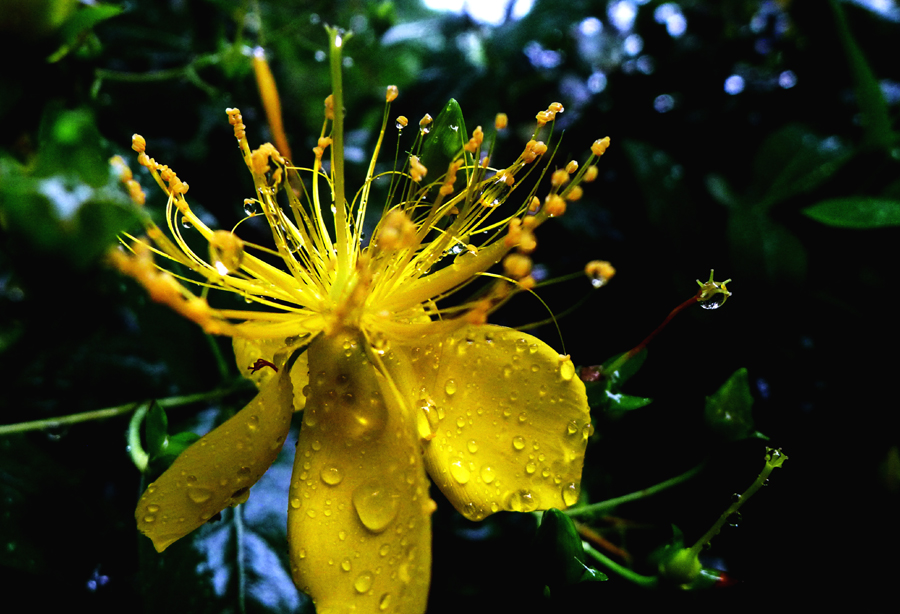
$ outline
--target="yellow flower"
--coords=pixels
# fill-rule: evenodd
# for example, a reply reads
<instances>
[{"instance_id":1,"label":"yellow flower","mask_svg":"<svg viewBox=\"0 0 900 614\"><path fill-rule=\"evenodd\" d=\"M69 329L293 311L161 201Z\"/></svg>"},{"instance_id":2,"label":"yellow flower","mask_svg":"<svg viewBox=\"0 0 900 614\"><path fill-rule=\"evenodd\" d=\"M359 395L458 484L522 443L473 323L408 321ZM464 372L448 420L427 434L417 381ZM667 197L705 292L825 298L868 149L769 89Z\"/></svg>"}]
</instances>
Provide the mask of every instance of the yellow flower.
<instances>
[{"instance_id":1,"label":"yellow flower","mask_svg":"<svg viewBox=\"0 0 900 614\"><path fill-rule=\"evenodd\" d=\"M436 506L429 496L426 471L460 513L475 521L497 512L565 508L577 502L586 440L592 430L585 391L572 362L537 338L484 321L516 288L532 287L530 252L535 248L534 229L581 194L579 182L597 175L590 163L608 146L608 139L598 140L580 173L574 162L556 171L543 204L532 189L515 208L510 201L526 190L521 181L548 150L539 133L563 108L557 102L538 114L538 127L519 158L510 167L495 169L482 157L484 133L479 126L448 169L427 169L412 155L403 172L387 173L392 195L367 246L362 232L378 155L396 88L389 87L383 125L364 185L351 202L345 199L340 51L347 36L331 30L333 95L326 101L326 118L307 185L294 167L269 143L251 152L239 110L227 110L258 195L248 203L270 226L276 250L244 242L233 232L210 229L188 206L185 185L172 170L147 157L144 140L136 134L132 145L168 196L167 217L171 238L149 221L146 240L134 240L130 252L116 251L114 264L140 281L154 297L201 325L207 332L232 336L238 365L259 387L259 394L238 414L190 447L142 496L135 512L138 526L160 552L228 506L240 503L281 450L294 410L304 410L288 502L288 536L294 582L315 600L318 612L424 612L430 578L431 550L430 515ZM502 260L504 272L481 298L445 306L445 299ZM154 265L153 254L179 263L199 276L202 296L195 295L173 274ZM235 292L258 309L214 309L205 299L208 288ZM194 252L183 237L182 222L208 242L209 258ZM432 121L427 116L419 125L422 137ZM505 127L506 116L497 116L497 128ZM329 173L322 170L330 152Z\"/></svg>"}]
</instances>

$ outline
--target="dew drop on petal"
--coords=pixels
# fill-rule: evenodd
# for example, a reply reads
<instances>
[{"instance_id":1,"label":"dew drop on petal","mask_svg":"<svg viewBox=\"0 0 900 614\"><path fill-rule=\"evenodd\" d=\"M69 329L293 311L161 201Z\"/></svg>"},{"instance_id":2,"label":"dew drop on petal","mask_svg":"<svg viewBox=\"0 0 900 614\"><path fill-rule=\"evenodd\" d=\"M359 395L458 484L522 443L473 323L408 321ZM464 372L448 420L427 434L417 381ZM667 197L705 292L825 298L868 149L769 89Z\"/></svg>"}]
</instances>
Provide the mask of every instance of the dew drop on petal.
<instances>
[{"instance_id":1,"label":"dew drop on petal","mask_svg":"<svg viewBox=\"0 0 900 614\"><path fill-rule=\"evenodd\" d=\"M360 594L368 592L371 588L373 580L372 573L367 571L362 573L355 579L354 584L354 589Z\"/></svg>"},{"instance_id":2,"label":"dew drop on petal","mask_svg":"<svg viewBox=\"0 0 900 614\"><path fill-rule=\"evenodd\" d=\"M454 379L448 379L445 385L445 391L447 395L452 395L456 393L457 389L457 384Z\"/></svg>"},{"instance_id":3,"label":"dew drop on petal","mask_svg":"<svg viewBox=\"0 0 900 614\"><path fill-rule=\"evenodd\" d=\"M485 465L481 467L480 474L481 478L484 483L489 484L495 480L496 474L495 470L489 465Z\"/></svg>"},{"instance_id":4,"label":"dew drop on petal","mask_svg":"<svg viewBox=\"0 0 900 614\"><path fill-rule=\"evenodd\" d=\"M290 499L290 504L291 508L296 509L300 508L301 506L301 501L299 498L295 497Z\"/></svg>"},{"instance_id":5,"label":"dew drop on petal","mask_svg":"<svg viewBox=\"0 0 900 614\"><path fill-rule=\"evenodd\" d=\"M525 442L524 438L520 436L513 437L512 444L515 450L523 450L525 446Z\"/></svg>"},{"instance_id":6,"label":"dew drop on petal","mask_svg":"<svg viewBox=\"0 0 900 614\"><path fill-rule=\"evenodd\" d=\"M456 461L450 464L450 472L455 481L462 485L467 483L470 478L470 473L468 469L464 467L462 461Z\"/></svg>"},{"instance_id":7,"label":"dew drop on petal","mask_svg":"<svg viewBox=\"0 0 900 614\"><path fill-rule=\"evenodd\" d=\"M399 496L376 479L356 488L353 493L352 500L356 513L364 526L371 531L377 533L385 530L397 515L399 504Z\"/></svg>"},{"instance_id":8,"label":"dew drop on petal","mask_svg":"<svg viewBox=\"0 0 900 614\"><path fill-rule=\"evenodd\" d=\"M259 426L259 417L253 415L248 418L247 427L250 431L256 431Z\"/></svg>"},{"instance_id":9,"label":"dew drop on petal","mask_svg":"<svg viewBox=\"0 0 900 614\"><path fill-rule=\"evenodd\" d=\"M536 495L530 491L525 489L520 489L509 494L506 501L506 509L519 512L531 512L538 508L539 501Z\"/></svg>"},{"instance_id":10,"label":"dew drop on petal","mask_svg":"<svg viewBox=\"0 0 900 614\"><path fill-rule=\"evenodd\" d=\"M188 496L193 503L202 504L209 500L213 494L211 490L201 487L194 486L188 488Z\"/></svg>"},{"instance_id":11,"label":"dew drop on petal","mask_svg":"<svg viewBox=\"0 0 900 614\"><path fill-rule=\"evenodd\" d=\"M333 466L327 467L322 470L320 476L323 482L328 485L334 486L340 483L343 477L339 468Z\"/></svg>"},{"instance_id":12,"label":"dew drop on petal","mask_svg":"<svg viewBox=\"0 0 900 614\"><path fill-rule=\"evenodd\" d=\"M470 453L474 454L478 451L478 446L475 440L469 440L467 443L467 448Z\"/></svg>"},{"instance_id":13,"label":"dew drop on petal","mask_svg":"<svg viewBox=\"0 0 900 614\"><path fill-rule=\"evenodd\" d=\"M534 462L529 461L526 465L526 472L529 474L533 474L536 470L536 466Z\"/></svg>"},{"instance_id":14,"label":"dew drop on petal","mask_svg":"<svg viewBox=\"0 0 900 614\"><path fill-rule=\"evenodd\" d=\"M574 483L569 483L562 487L562 497L564 502L567 506L571 506L578 502L578 486Z\"/></svg>"},{"instance_id":15,"label":"dew drop on petal","mask_svg":"<svg viewBox=\"0 0 900 614\"><path fill-rule=\"evenodd\" d=\"M387 609L390 605L391 597L390 593L386 593L381 596L379 603L379 609L383 611Z\"/></svg>"},{"instance_id":16,"label":"dew drop on petal","mask_svg":"<svg viewBox=\"0 0 900 614\"><path fill-rule=\"evenodd\" d=\"M380 556L384 557L385 555L386 557L390 550L390 545L388 544L384 544L380 547L379 552Z\"/></svg>"},{"instance_id":17,"label":"dew drop on petal","mask_svg":"<svg viewBox=\"0 0 900 614\"><path fill-rule=\"evenodd\" d=\"M153 515L146 515L144 518L144 522L149 523L151 523L155 521L155 516Z\"/></svg>"},{"instance_id":18,"label":"dew drop on petal","mask_svg":"<svg viewBox=\"0 0 900 614\"><path fill-rule=\"evenodd\" d=\"M151 513L155 513L159 511L160 507L159 506L154 504L150 504L147 508L147 511Z\"/></svg>"},{"instance_id":19,"label":"dew drop on petal","mask_svg":"<svg viewBox=\"0 0 900 614\"><path fill-rule=\"evenodd\" d=\"M351 561L347 558L346 558L342 561L341 566L341 568L345 571L349 572L351 569Z\"/></svg>"},{"instance_id":20,"label":"dew drop on petal","mask_svg":"<svg viewBox=\"0 0 900 614\"><path fill-rule=\"evenodd\" d=\"M575 369L574 365L570 359L566 358L560 365L560 375L564 381L568 381L572 380L575 374Z\"/></svg>"}]
</instances>

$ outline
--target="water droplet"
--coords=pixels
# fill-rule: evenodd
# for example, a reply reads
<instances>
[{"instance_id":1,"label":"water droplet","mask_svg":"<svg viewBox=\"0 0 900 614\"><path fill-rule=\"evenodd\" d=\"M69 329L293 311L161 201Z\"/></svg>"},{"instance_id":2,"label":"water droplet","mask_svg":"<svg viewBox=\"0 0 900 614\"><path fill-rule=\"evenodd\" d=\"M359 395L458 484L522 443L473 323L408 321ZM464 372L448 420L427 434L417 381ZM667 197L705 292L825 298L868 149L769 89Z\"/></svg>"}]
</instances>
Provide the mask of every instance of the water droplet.
<instances>
[{"instance_id":1,"label":"water droplet","mask_svg":"<svg viewBox=\"0 0 900 614\"><path fill-rule=\"evenodd\" d=\"M462 465L462 461L456 461L450 464L450 472L453 478L461 485L466 484L470 478L470 473L468 469Z\"/></svg>"},{"instance_id":2,"label":"water droplet","mask_svg":"<svg viewBox=\"0 0 900 614\"><path fill-rule=\"evenodd\" d=\"M373 480L355 489L352 496L353 505L362 524L371 531L377 533L385 530L397 515L399 504L399 495L378 480Z\"/></svg>"},{"instance_id":3,"label":"water droplet","mask_svg":"<svg viewBox=\"0 0 900 614\"><path fill-rule=\"evenodd\" d=\"M469 440L467 443L467 449L468 449L470 453L474 454L478 451L478 446L475 440Z\"/></svg>"},{"instance_id":4,"label":"water droplet","mask_svg":"<svg viewBox=\"0 0 900 614\"><path fill-rule=\"evenodd\" d=\"M151 504L147 506L147 511L151 513L155 513L159 511L160 508L159 505Z\"/></svg>"},{"instance_id":5,"label":"water droplet","mask_svg":"<svg viewBox=\"0 0 900 614\"><path fill-rule=\"evenodd\" d=\"M700 302L701 308L708 310L714 310L719 308L724 302L727 297L724 293L716 293L706 300Z\"/></svg>"},{"instance_id":6,"label":"water droplet","mask_svg":"<svg viewBox=\"0 0 900 614\"><path fill-rule=\"evenodd\" d=\"M372 573L367 571L359 575L354 582L354 589L359 593L364 593L368 592L371 588L373 580Z\"/></svg>"},{"instance_id":7,"label":"water droplet","mask_svg":"<svg viewBox=\"0 0 900 614\"><path fill-rule=\"evenodd\" d=\"M526 472L529 474L533 474L536 470L536 466L534 462L530 461L526 464Z\"/></svg>"},{"instance_id":8,"label":"water droplet","mask_svg":"<svg viewBox=\"0 0 900 614\"><path fill-rule=\"evenodd\" d=\"M420 129L421 134L423 135L427 135L430 131L430 127L426 126L421 126Z\"/></svg>"},{"instance_id":9,"label":"water droplet","mask_svg":"<svg viewBox=\"0 0 900 614\"><path fill-rule=\"evenodd\" d=\"M194 503L201 504L209 500L213 494L211 490L201 487L194 486L188 488L188 496Z\"/></svg>"},{"instance_id":10,"label":"water droplet","mask_svg":"<svg viewBox=\"0 0 900 614\"><path fill-rule=\"evenodd\" d=\"M295 497L290 499L290 505L293 509L297 509L301 507L301 501L299 498Z\"/></svg>"},{"instance_id":11,"label":"water droplet","mask_svg":"<svg viewBox=\"0 0 900 614\"><path fill-rule=\"evenodd\" d=\"M731 499L732 503L736 503L740 501L742 499L742 495L737 493L734 493L731 497Z\"/></svg>"},{"instance_id":12,"label":"water droplet","mask_svg":"<svg viewBox=\"0 0 900 614\"><path fill-rule=\"evenodd\" d=\"M421 399L419 406L420 411L417 414L417 432L422 439L429 440L433 439L437 432L439 420L439 412L433 403L428 399Z\"/></svg>"},{"instance_id":13,"label":"water droplet","mask_svg":"<svg viewBox=\"0 0 900 614\"><path fill-rule=\"evenodd\" d=\"M578 486L574 483L569 483L562 487L562 497L564 502L567 506L571 506L578 502L579 491Z\"/></svg>"},{"instance_id":14,"label":"water droplet","mask_svg":"<svg viewBox=\"0 0 900 614\"><path fill-rule=\"evenodd\" d=\"M492 467L488 465L481 466L480 475L482 480L485 484L489 484L494 481L496 475L495 471Z\"/></svg>"},{"instance_id":15,"label":"water droplet","mask_svg":"<svg viewBox=\"0 0 900 614\"><path fill-rule=\"evenodd\" d=\"M259 419L257 416L253 415L248 418L247 427L250 431L257 431L259 424Z\"/></svg>"},{"instance_id":16,"label":"water droplet","mask_svg":"<svg viewBox=\"0 0 900 614\"><path fill-rule=\"evenodd\" d=\"M146 515L144 518L144 522L149 523L151 523L155 521L155 516L153 515Z\"/></svg>"},{"instance_id":17,"label":"water droplet","mask_svg":"<svg viewBox=\"0 0 900 614\"><path fill-rule=\"evenodd\" d=\"M742 519L742 516L740 512L734 512L727 517L726 521L729 526L737 528Z\"/></svg>"},{"instance_id":18,"label":"water droplet","mask_svg":"<svg viewBox=\"0 0 900 614\"><path fill-rule=\"evenodd\" d=\"M506 509L519 512L531 512L538 508L539 501L536 495L530 491L524 489L520 489L509 494L506 501Z\"/></svg>"},{"instance_id":19,"label":"water droplet","mask_svg":"<svg viewBox=\"0 0 900 614\"><path fill-rule=\"evenodd\" d=\"M223 230L216 230L209 240L209 250L210 260L219 274L223 276L238 270L243 262L244 254L244 248L243 241L232 232Z\"/></svg>"},{"instance_id":20,"label":"water droplet","mask_svg":"<svg viewBox=\"0 0 900 614\"><path fill-rule=\"evenodd\" d=\"M243 204L243 208L247 216L251 216L259 213L259 203L254 199L245 199Z\"/></svg>"},{"instance_id":21,"label":"water droplet","mask_svg":"<svg viewBox=\"0 0 900 614\"><path fill-rule=\"evenodd\" d=\"M445 391L447 395L452 395L456 393L457 389L457 385L454 379L448 379L445 385Z\"/></svg>"},{"instance_id":22,"label":"water droplet","mask_svg":"<svg viewBox=\"0 0 900 614\"><path fill-rule=\"evenodd\" d=\"M464 417L460 416L459 418L458 416L456 423L458 428L462 428L466 425L466 421Z\"/></svg>"},{"instance_id":23,"label":"water droplet","mask_svg":"<svg viewBox=\"0 0 900 614\"><path fill-rule=\"evenodd\" d=\"M306 550L302 548L301 548L298 553L298 557L301 559L302 559L306 558L307 554Z\"/></svg>"},{"instance_id":24,"label":"water droplet","mask_svg":"<svg viewBox=\"0 0 900 614\"><path fill-rule=\"evenodd\" d=\"M380 556L384 557L385 556L389 553L390 549L390 545L388 544L384 544L380 547L379 552Z\"/></svg>"},{"instance_id":25,"label":"water droplet","mask_svg":"<svg viewBox=\"0 0 900 614\"><path fill-rule=\"evenodd\" d=\"M386 593L381 596L379 603L379 609L383 611L387 609L390 605L391 597L390 593Z\"/></svg>"},{"instance_id":26,"label":"water droplet","mask_svg":"<svg viewBox=\"0 0 900 614\"><path fill-rule=\"evenodd\" d=\"M344 571L349 572L351 569L351 561L347 558L346 558L341 562L341 567Z\"/></svg>"},{"instance_id":27,"label":"water droplet","mask_svg":"<svg viewBox=\"0 0 900 614\"><path fill-rule=\"evenodd\" d=\"M188 229L192 229L193 225L190 221L186 216L183 216L181 222L183 228Z\"/></svg>"},{"instance_id":28,"label":"water droplet","mask_svg":"<svg viewBox=\"0 0 900 614\"><path fill-rule=\"evenodd\" d=\"M525 442L524 438L520 436L513 437L512 444L515 450L523 450L525 446Z\"/></svg>"},{"instance_id":29,"label":"water droplet","mask_svg":"<svg viewBox=\"0 0 900 614\"><path fill-rule=\"evenodd\" d=\"M338 536L341 541L345 541L347 535L345 531L339 531Z\"/></svg>"},{"instance_id":30,"label":"water droplet","mask_svg":"<svg viewBox=\"0 0 900 614\"><path fill-rule=\"evenodd\" d=\"M564 381L568 381L572 380L575 374L575 369L574 365L570 359L567 357L560 363L560 375Z\"/></svg>"},{"instance_id":31,"label":"water droplet","mask_svg":"<svg viewBox=\"0 0 900 614\"><path fill-rule=\"evenodd\" d=\"M323 482L328 485L334 486L340 483L343 477L339 468L333 466L327 467L322 470L320 476Z\"/></svg>"},{"instance_id":32,"label":"water droplet","mask_svg":"<svg viewBox=\"0 0 900 614\"><path fill-rule=\"evenodd\" d=\"M567 425L567 432L569 435L573 435L577 434L579 430L577 421L572 419Z\"/></svg>"},{"instance_id":33,"label":"water droplet","mask_svg":"<svg viewBox=\"0 0 900 614\"><path fill-rule=\"evenodd\" d=\"M518 420L520 423L524 423L527 419L527 416L525 412L521 412L518 416Z\"/></svg>"},{"instance_id":34,"label":"water droplet","mask_svg":"<svg viewBox=\"0 0 900 614\"><path fill-rule=\"evenodd\" d=\"M321 443L319 440L314 440L312 444L311 445L312 450L317 451L318 451L322 448Z\"/></svg>"}]
</instances>

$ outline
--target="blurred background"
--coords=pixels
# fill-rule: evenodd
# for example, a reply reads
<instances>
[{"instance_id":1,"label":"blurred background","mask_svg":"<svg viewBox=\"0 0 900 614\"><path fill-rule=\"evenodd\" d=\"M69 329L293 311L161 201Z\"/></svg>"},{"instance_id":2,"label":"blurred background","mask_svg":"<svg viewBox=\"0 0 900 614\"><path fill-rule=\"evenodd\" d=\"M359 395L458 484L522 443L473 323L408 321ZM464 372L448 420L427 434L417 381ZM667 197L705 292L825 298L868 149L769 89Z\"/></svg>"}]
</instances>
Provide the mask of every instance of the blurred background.
<instances>
[{"instance_id":1,"label":"blurred background","mask_svg":"<svg viewBox=\"0 0 900 614\"><path fill-rule=\"evenodd\" d=\"M541 295L559 319L564 348L578 365L597 365L639 343L714 270L735 294L720 310L687 309L650 345L647 359L624 391L654 401L643 409L598 411L584 474L583 492L592 503L647 487L708 461L700 477L656 497L622 506L596 528L632 554L635 568L651 575L646 555L669 538L674 523L692 544L761 470L765 436L791 458L743 509L739 527L725 527L702 560L739 581L735 586L697 592L645 591L616 576L544 598L531 515L498 514L481 523L466 522L435 490L434 563L429 612L550 611L554 608L722 607L741 611L782 604L786 591L808 604L882 612L898 576L900 461L895 381L896 303L890 297L900 240L900 146L896 133L900 94L900 6L892 0L817 1L813 0L605 0L187 1L100 3L69 0L0 0L0 425L220 389L237 379L228 339L210 339L102 263L102 255L134 221L128 200L105 161L117 153L129 161L157 213L166 202L129 150L132 132L146 137L150 156L173 167L191 186L190 203L217 227L233 227L253 191L223 109L241 107L252 145L271 139L252 69L252 48L264 46L280 90L287 134L297 163L311 161L329 85L324 24L342 25L356 34L344 53L350 185L359 185L380 123L386 84L400 87L391 114L436 115L451 96L459 101L470 130L506 111L512 128L498 140L496 160L513 160L533 129L534 114L555 100L563 103L561 160L582 159L595 138L612 137L597 180L562 218L540 228L534 260L544 280L580 271L590 259L610 260L619 272L609 285L595 290L584 276L547 288ZM129 416L0 436L0 584L6 601L24 595L36 606L88 607L95 611L312 612L312 605L292 587L285 559L284 515L292 446L253 491L248 503L158 557L134 528L133 509L144 483L125 446ZM730 431L704 412L704 402L739 368L747 368L754 424ZM204 431L253 397L248 391L168 411L170 432ZM540 303L521 295L491 320L517 327L548 317ZM561 336L551 324L531 331L557 348Z\"/></svg>"}]
</instances>

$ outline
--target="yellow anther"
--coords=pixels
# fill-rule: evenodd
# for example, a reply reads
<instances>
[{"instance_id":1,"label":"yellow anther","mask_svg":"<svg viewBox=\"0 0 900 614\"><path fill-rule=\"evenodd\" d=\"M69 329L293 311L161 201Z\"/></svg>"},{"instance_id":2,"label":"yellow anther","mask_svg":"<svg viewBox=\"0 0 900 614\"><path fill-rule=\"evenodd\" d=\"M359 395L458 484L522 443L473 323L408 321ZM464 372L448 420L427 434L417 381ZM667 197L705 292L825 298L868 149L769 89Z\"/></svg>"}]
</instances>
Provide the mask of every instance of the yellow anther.
<instances>
[{"instance_id":1,"label":"yellow anther","mask_svg":"<svg viewBox=\"0 0 900 614\"><path fill-rule=\"evenodd\" d=\"M540 201L537 196L533 196L529 204L528 209L529 213L536 213L540 206ZM532 218L526 218L525 220L526 226L529 222L529 219L534 219Z\"/></svg>"},{"instance_id":2,"label":"yellow anther","mask_svg":"<svg viewBox=\"0 0 900 614\"><path fill-rule=\"evenodd\" d=\"M563 185L568 182L569 178L569 173L564 169L558 169L552 173L551 178L551 185L558 187Z\"/></svg>"},{"instance_id":3,"label":"yellow anther","mask_svg":"<svg viewBox=\"0 0 900 614\"><path fill-rule=\"evenodd\" d=\"M243 241L232 232L224 230L215 230L209 242L209 246L210 262L220 275L225 275L237 271L240 267L244 257L244 246Z\"/></svg>"},{"instance_id":4,"label":"yellow anther","mask_svg":"<svg viewBox=\"0 0 900 614\"><path fill-rule=\"evenodd\" d=\"M476 152L480 147L483 141L484 135L483 131L480 125L473 130L472 137L464 147L465 150L471 153Z\"/></svg>"},{"instance_id":5,"label":"yellow anther","mask_svg":"<svg viewBox=\"0 0 900 614\"><path fill-rule=\"evenodd\" d=\"M520 241L522 234L522 222L520 218L515 218L510 221L507 234L504 240L504 245L508 247L516 246Z\"/></svg>"},{"instance_id":6,"label":"yellow anther","mask_svg":"<svg viewBox=\"0 0 900 614\"><path fill-rule=\"evenodd\" d=\"M508 124L508 118L507 114L503 113L498 113L495 118L495 130L501 130L506 128Z\"/></svg>"},{"instance_id":7,"label":"yellow anther","mask_svg":"<svg viewBox=\"0 0 900 614\"><path fill-rule=\"evenodd\" d=\"M557 194L549 194L545 201L545 209L550 217L558 217L565 213L566 209L566 203L564 199Z\"/></svg>"},{"instance_id":8,"label":"yellow anther","mask_svg":"<svg viewBox=\"0 0 900 614\"><path fill-rule=\"evenodd\" d=\"M409 247L415 242L416 232L416 225L402 209L393 209L383 219L377 230L376 239L376 246L383 251L392 251Z\"/></svg>"},{"instance_id":9,"label":"yellow anther","mask_svg":"<svg viewBox=\"0 0 900 614\"><path fill-rule=\"evenodd\" d=\"M509 186L513 186L515 183L515 178L513 174L511 173L506 173L503 177L503 181Z\"/></svg>"},{"instance_id":10,"label":"yellow anther","mask_svg":"<svg viewBox=\"0 0 900 614\"><path fill-rule=\"evenodd\" d=\"M571 187L565 195L565 199L568 201L576 201L581 199L583 195L583 190L580 186L576 185L576 186Z\"/></svg>"},{"instance_id":11,"label":"yellow anther","mask_svg":"<svg viewBox=\"0 0 900 614\"><path fill-rule=\"evenodd\" d=\"M547 145L542 141L538 141L534 143L531 149L538 156L543 155L547 150Z\"/></svg>"},{"instance_id":12,"label":"yellow anther","mask_svg":"<svg viewBox=\"0 0 900 614\"><path fill-rule=\"evenodd\" d=\"M270 159L278 163L283 163L284 161L282 157L275 147L270 143L265 143L251 153L251 169L254 174L258 176L263 176L271 170ZM274 179L280 178L280 167L277 172L278 176Z\"/></svg>"},{"instance_id":13,"label":"yellow anther","mask_svg":"<svg viewBox=\"0 0 900 614\"><path fill-rule=\"evenodd\" d=\"M585 267L585 274L591 279L591 283L596 287L604 285L614 276L616 272L613 266L607 261L594 260L587 263Z\"/></svg>"},{"instance_id":14,"label":"yellow anther","mask_svg":"<svg viewBox=\"0 0 900 614\"><path fill-rule=\"evenodd\" d=\"M413 181L418 183L427 174L427 168L423 165L422 165L417 156L410 156L410 175Z\"/></svg>"},{"instance_id":15,"label":"yellow anther","mask_svg":"<svg viewBox=\"0 0 900 614\"><path fill-rule=\"evenodd\" d=\"M419 123L420 129L426 129L433 122L433 118L430 115L426 113L422 118Z\"/></svg>"},{"instance_id":16,"label":"yellow anther","mask_svg":"<svg viewBox=\"0 0 900 614\"><path fill-rule=\"evenodd\" d=\"M552 102L548 107L548 111L554 113L554 114L561 113L565 110L562 104L558 102Z\"/></svg>"},{"instance_id":17,"label":"yellow anther","mask_svg":"<svg viewBox=\"0 0 900 614\"><path fill-rule=\"evenodd\" d=\"M396 125L398 129L402 129L408 125L408 118L405 116L401 115L397 117L396 121Z\"/></svg>"},{"instance_id":18,"label":"yellow anther","mask_svg":"<svg viewBox=\"0 0 900 614\"><path fill-rule=\"evenodd\" d=\"M226 114L228 115L229 123L233 126L235 138L242 141L246 136L246 127L242 120L242 116L240 110L237 108L226 108Z\"/></svg>"},{"instance_id":19,"label":"yellow anther","mask_svg":"<svg viewBox=\"0 0 900 614\"><path fill-rule=\"evenodd\" d=\"M136 133L132 137L132 149L136 152L141 153L145 151L146 146L146 142L143 136Z\"/></svg>"},{"instance_id":20,"label":"yellow anther","mask_svg":"<svg viewBox=\"0 0 900 614\"><path fill-rule=\"evenodd\" d=\"M547 111L540 111L535 116L538 123L538 126L542 126L554 120L555 115Z\"/></svg>"},{"instance_id":21,"label":"yellow anther","mask_svg":"<svg viewBox=\"0 0 900 614\"><path fill-rule=\"evenodd\" d=\"M504 258L503 263L504 272L508 276L514 279L520 279L529 275L532 267L532 260L526 255L518 253L511 253Z\"/></svg>"},{"instance_id":22,"label":"yellow anther","mask_svg":"<svg viewBox=\"0 0 900 614\"><path fill-rule=\"evenodd\" d=\"M399 94L397 86L393 85L389 85L386 89L386 101L391 102L397 98Z\"/></svg>"},{"instance_id":23,"label":"yellow anther","mask_svg":"<svg viewBox=\"0 0 900 614\"><path fill-rule=\"evenodd\" d=\"M332 144L332 139L329 137L320 137L317 142L318 147L323 150Z\"/></svg>"},{"instance_id":24,"label":"yellow anther","mask_svg":"<svg viewBox=\"0 0 900 614\"><path fill-rule=\"evenodd\" d=\"M490 158L489 156L485 156L481 159L480 166L481 168L486 169L488 168L490 162Z\"/></svg>"},{"instance_id":25,"label":"yellow anther","mask_svg":"<svg viewBox=\"0 0 900 614\"><path fill-rule=\"evenodd\" d=\"M519 286L527 290L530 290L535 287L536 281L533 276L529 275L518 281Z\"/></svg>"},{"instance_id":26,"label":"yellow anther","mask_svg":"<svg viewBox=\"0 0 900 614\"><path fill-rule=\"evenodd\" d=\"M610 137L604 137L603 139L599 139L594 142L591 147L592 153L596 156L602 156L610 144Z\"/></svg>"},{"instance_id":27,"label":"yellow anther","mask_svg":"<svg viewBox=\"0 0 900 614\"><path fill-rule=\"evenodd\" d=\"M592 165L587 168L583 177L583 181L588 183L593 182L597 178L598 174L598 167Z\"/></svg>"},{"instance_id":28,"label":"yellow anther","mask_svg":"<svg viewBox=\"0 0 900 614\"><path fill-rule=\"evenodd\" d=\"M325 112L324 113L326 119L333 120L334 118L334 102L333 95L328 95L325 100L324 103Z\"/></svg>"},{"instance_id":29,"label":"yellow anther","mask_svg":"<svg viewBox=\"0 0 900 614\"><path fill-rule=\"evenodd\" d=\"M530 254L536 249L537 245L536 239L529 224L527 223L529 219L534 220L534 217L525 218L526 223L521 235L520 241L517 250L523 254Z\"/></svg>"},{"instance_id":30,"label":"yellow anther","mask_svg":"<svg viewBox=\"0 0 900 614\"><path fill-rule=\"evenodd\" d=\"M574 174L578 169L578 165L577 161L573 160L566 165L565 169L568 174Z\"/></svg>"}]
</instances>

